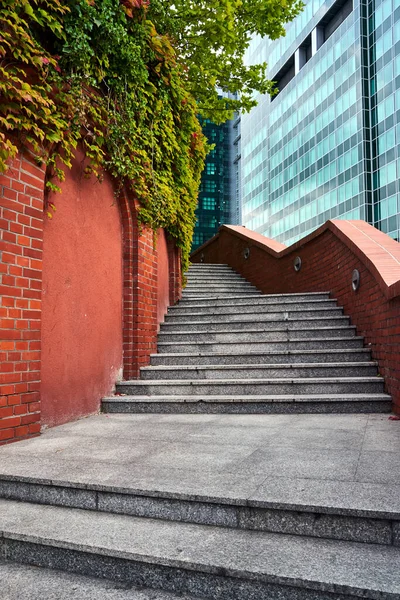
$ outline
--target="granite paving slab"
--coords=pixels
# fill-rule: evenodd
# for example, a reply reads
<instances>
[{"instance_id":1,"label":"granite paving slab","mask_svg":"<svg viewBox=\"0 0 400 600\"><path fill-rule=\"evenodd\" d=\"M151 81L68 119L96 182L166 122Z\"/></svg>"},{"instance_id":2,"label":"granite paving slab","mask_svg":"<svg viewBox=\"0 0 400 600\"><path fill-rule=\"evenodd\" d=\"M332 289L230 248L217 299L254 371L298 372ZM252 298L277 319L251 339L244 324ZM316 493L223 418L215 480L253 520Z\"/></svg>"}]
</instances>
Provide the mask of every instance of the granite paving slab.
<instances>
[{"instance_id":1,"label":"granite paving slab","mask_svg":"<svg viewBox=\"0 0 400 600\"><path fill-rule=\"evenodd\" d=\"M389 421L387 415L344 414L318 415L204 415L147 414L143 415L101 415L47 430L41 437L0 447L0 478L85 488L179 498L231 503L264 502L266 506L283 503L301 507L320 506L340 512L349 509L367 513L397 515L399 511L400 464L398 459L400 448L400 421Z\"/></svg>"}]
</instances>

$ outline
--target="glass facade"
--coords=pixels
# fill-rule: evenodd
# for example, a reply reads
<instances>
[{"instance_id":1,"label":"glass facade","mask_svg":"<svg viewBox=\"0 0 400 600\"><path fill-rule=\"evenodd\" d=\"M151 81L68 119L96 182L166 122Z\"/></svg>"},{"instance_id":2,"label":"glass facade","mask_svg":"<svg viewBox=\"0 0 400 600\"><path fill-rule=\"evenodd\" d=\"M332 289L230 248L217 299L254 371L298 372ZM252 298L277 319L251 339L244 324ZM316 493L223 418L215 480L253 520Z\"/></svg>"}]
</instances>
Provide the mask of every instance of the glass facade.
<instances>
[{"instance_id":1,"label":"glass facade","mask_svg":"<svg viewBox=\"0 0 400 600\"><path fill-rule=\"evenodd\" d=\"M238 210L239 202L238 191L234 186L237 179L238 161L234 164L235 154L235 148L237 144L237 119L225 123L221 125L217 125L203 118L202 123L203 131L207 138L209 143L215 146L213 150L207 156L201 181L198 204L196 212L197 220L194 232L192 250L194 250L216 234L221 224L229 223L234 224L239 222Z\"/></svg>"},{"instance_id":2,"label":"glass facade","mask_svg":"<svg viewBox=\"0 0 400 600\"><path fill-rule=\"evenodd\" d=\"M242 117L242 197L243 225L290 245L329 219L365 219L399 240L400 218L400 151L400 0L373 1L361 0L336 1L310 0L301 15L288 25L286 37L276 41L254 39L248 51L248 62L268 61L268 76L277 82L280 91L275 97L261 96L257 107Z\"/></svg>"}]
</instances>

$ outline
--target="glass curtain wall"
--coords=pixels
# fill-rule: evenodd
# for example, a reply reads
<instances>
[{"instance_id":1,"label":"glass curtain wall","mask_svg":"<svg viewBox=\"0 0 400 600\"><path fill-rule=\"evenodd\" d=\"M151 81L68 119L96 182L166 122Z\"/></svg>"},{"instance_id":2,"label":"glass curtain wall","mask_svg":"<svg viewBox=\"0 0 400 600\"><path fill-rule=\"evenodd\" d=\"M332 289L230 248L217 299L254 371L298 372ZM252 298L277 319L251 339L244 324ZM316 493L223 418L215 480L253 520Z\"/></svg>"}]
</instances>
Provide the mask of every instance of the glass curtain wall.
<instances>
[{"instance_id":1,"label":"glass curtain wall","mask_svg":"<svg viewBox=\"0 0 400 600\"><path fill-rule=\"evenodd\" d=\"M400 122L398 45L400 30L398 0L386 0L377 7L378 0L367 4L367 0L337 1L309 0L302 15L287 27L287 36L275 42L253 39L247 58L249 63L267 60L269 64L268 76L278 82L279 92L275 97L261 96L257 107L242 117L242 196L243 225L290 245L329 219L365 219L398 239L399 235L399 126L396 121Z\"/></svg>"}]
</instances>

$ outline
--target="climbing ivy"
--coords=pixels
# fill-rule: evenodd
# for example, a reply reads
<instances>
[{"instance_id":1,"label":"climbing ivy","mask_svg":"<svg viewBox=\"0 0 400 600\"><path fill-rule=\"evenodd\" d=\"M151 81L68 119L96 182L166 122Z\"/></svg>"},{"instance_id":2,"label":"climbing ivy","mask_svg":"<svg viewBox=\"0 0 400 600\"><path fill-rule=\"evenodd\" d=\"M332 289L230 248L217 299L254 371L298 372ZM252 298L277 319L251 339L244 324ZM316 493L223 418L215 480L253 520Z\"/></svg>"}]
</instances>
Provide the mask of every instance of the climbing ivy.
<instances>
[{"instance_id":1,"label":"climbing ivy","mask_svg":"<svg viewBox=\"0 0 400 600\"><path fill-rule=\"evenodd\" d=\"M88 160L87 175L93 173L101 179L107 170L116 180L117 188L127 183L140 201L139 221L155 229L164 227L182 250L183 270L187 266L193 232L198 191L207 145L196 116L198 106L186 88L184 70L177 62L175 52L167 36L158 34L152 22L147 19L148 3L143 0L76 0L66 3L56 0L14 0L12 6L8 0L0 0L0 170L6 171L8 159L15 157L19 144L28 144L38 162L46 161L49 175L46 187L57 192L77 146L81 142ZM52 217L53 204L46 209Z\"/></svg>"}]
</instances>

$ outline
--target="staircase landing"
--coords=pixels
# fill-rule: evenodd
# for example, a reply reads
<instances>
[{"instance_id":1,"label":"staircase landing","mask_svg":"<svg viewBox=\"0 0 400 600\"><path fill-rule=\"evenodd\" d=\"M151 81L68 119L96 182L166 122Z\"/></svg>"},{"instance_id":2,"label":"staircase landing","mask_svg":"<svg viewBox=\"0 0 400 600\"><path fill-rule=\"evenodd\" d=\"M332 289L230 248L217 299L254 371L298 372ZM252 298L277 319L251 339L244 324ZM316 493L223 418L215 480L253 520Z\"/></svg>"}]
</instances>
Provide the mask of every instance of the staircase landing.
<instances>
[{"instance_id":1,"label":"staircase landing","mask_svg":"<svg viewBox=\"0 0 400 600\"><path fill-rule=\"evenodd\" d=\"M322 594L322 589L337 590L332 598L351 598L368 588L368 598L399 598L400 580L395 566L400 559L400 430L398 422L389 420L387 415L148 415L99 415L47 431L39 438L0 448L0 547L8 559L65 569L77 569L80 574L111 577L103 556L138 561L142 568L150 561L153 568L194 570L193 577L205 577L213 587L215 567L225 570L225 579L239 577L241 582L287 580L308 598L331 598ZM238 597L228 587L225 596L209 592L206 598L276 598L248 588ZM188 582L171 588L163 578L164 591L183 592L201 597ZM299 579L288 571L297 564ZM203 557L201 548L207 548L209 563ZM137 584L142 576L130 575ZM279 550L279 562L273 557ZM159 584L148 574L154 586Z\"/></svg>"}]
</instances>

